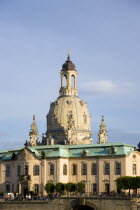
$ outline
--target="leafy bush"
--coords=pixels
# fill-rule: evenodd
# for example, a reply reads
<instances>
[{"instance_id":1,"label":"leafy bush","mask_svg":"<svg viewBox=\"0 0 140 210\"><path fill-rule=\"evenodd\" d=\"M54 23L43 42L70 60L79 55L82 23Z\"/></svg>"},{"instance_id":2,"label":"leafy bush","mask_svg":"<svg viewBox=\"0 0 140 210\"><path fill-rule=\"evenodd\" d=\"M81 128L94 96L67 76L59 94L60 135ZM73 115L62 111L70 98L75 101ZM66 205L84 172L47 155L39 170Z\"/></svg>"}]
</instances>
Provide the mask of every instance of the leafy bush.
<instances>
[{"instance_id":1,"label":"leafy bush","mask_svg":"<svg viewBox=\"0 0 140 210\"><path fill-rule=\"evenodd\" d=\"M76 186L78 192L84 192L85 190L85 183L83 182L78 182Z\"/></svg>"},{"instance_id":2,"label":"leafy bush","mask_svg":"<svg viewBox=\"0 0 140 210\"><path fill-rule=\"evenodd\" d=\"M63 183L59 182L58 182L55 187L56 191L60 193L64 192L65 188L65 185Z\"/></svg>"},{"instance_id":3,"label":"leafy bush","mask_svg":"<svg viewBox=\"0 0 140 210\"><path fill-rule=\"evenodd\" d=\"M55 186L52 182L48 182L45 187L46 192L49 193L53 193L55 188Z\"/></svg>"},{"instance_id":4,"label":"leafy bush","mask_svg":"<svg viewBox=\"0 0 140 210\"><path fill-rule=\"evenodd\" d=\"M130 193L130 189L135 189L140 188L140 176L135 177L127 176L123 176L125 177L121 177L116 180L117 189L122 189L126 190L129 189L129 195Z\"/></svg>"},{"instance_id":5,"label":"leafy bush","mask_svg":"<svg viewBox=\"0 0 140 210\"><path fill-rule=\"evenodd\" d=\"M66 184L66 188L67 192L74 192L76 189L76 185L77 184L70 182Z\"/></svg>"}]
</instances>

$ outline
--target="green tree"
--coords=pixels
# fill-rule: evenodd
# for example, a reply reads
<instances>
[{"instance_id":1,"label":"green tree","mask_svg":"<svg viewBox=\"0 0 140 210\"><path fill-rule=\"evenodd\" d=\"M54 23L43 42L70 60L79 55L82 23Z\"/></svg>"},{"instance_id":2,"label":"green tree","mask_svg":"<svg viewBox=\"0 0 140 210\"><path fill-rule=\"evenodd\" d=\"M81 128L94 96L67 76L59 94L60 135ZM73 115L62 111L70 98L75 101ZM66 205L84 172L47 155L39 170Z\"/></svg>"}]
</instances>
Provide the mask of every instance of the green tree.
<instances>
[{"instance_id":1,"label":"green tree","mask_svg":"<svg viewBox=\"0 0 140 210\"><path fill-rule=\"evenodd\" d=\"M67 192L74 192L76 189L76 185L77 184L70 182L66 184L66 188Z\"/></svg>"},{"instance_id":2,"label":"green tree","mask_svg":"<svg viewBox=\"0 0 140 210\"><path fill-rule=\"evenodd\" d=\"M85 183L83 182L78 182L76 186L78 192L84 192L85 190Z\"/></svg>"},{"instance_id":3,"label":"green tree","mask_svg":"<svg viewBox=\"0 0 140 210\"><path fill-rule=\"evenodd\" d=\"M65 185L63 183L59 182L58 182L55 187L56 191L60 193L63 193L65 189Z\"/></svg>"},{"instance_id":4,"label":"green tree","mask_svg":"<svg viewBox=\"0 0 140 210\"><path fill-rule=\"evenodd\" d=\"M129 195L130 193L130 189L135 189L140 188L140 177L135 177L127 176L123 176L125 177L121 177L116 180L117 188L118 189L122 189L126 190L129 189Z\"/></svg>"},{"instance_id":5,"label":"green tree","mask_svg":"<svg viewBox=\"0 0 140 210\"><path fill-rule=\"evenodd\" d=\"M137 188L140 188L140 176L137 176L136 179L136 184Z\"/></svg>"},{"instance_id":6,"label":"green tree","mask_svg":"<svg viewBox=\"0 0 140 210\"><path fill-rule=\"evenodd\" d=\"M53 193L55 188L54 184L52 182L48 182L45 187L46 192L49 193Z\"/></svg>"}]
</instances>

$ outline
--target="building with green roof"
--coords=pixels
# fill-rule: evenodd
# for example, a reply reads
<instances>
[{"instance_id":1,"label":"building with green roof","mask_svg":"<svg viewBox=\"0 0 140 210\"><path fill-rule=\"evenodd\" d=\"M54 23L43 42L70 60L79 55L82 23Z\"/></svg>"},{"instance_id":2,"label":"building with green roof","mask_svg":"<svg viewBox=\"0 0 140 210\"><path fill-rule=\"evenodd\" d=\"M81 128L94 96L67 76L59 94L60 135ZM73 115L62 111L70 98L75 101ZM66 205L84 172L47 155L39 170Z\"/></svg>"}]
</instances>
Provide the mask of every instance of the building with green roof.
<instances>
[{"instance_id":1,"label":"building with green roof","mask_svg":"<svg viewBox=\"0 0 140 210\"><path fill-rule=\"evenodd\" d=\"M136 176L140 175L140 153L136 151L134 146L122 143L109 143L106 127L103 116L102 118L98 136L98 140L97 144L93 144L91 129L90 127L91 117L88 110L87 105L78 95L77 82L77 71L68 54L68 57L66 61L62 66L62 70L60 71L61 85L59 92L59 96L55 101L51 103L47 118L47 128L40 142L35 116L33 116L33 120L29 134L30 140L25 142L24 147L10 150L6 150L0 151L0 192L16 192L25 195L32 191L35 195L46 195L45 188L46 183L51 182L55 184L59 182L67 183L72 182L76 183L83 182L86 184L86 193L99 194L102 192L108 193L114 190L117 191L116 186L116 178L123 176Z\"/></svg>"}]
</instances>

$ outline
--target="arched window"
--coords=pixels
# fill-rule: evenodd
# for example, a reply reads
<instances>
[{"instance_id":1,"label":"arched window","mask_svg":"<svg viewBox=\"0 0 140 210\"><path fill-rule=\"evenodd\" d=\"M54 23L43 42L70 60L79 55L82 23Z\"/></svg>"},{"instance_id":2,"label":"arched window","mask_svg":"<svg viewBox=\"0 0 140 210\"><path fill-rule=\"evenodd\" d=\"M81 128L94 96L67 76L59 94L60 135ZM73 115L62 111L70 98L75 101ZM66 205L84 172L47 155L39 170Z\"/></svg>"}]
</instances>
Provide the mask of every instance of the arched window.
<instances>
[{"instance_id":1,"label":"arched window","mask_svg":"<svg viewBox=\"0 0 140 210\"><path fill-rule=\"evenodd\" d=\"M50 164L50 175L54 175L54 164Z\"/></svg>"},{"instance_id":2,"label":"arched window","mask_svg":"<svg viewBox=\"0 0 140 210\"><path fill-rule=\"evenodd\" d=\"M19 166L17 166L17 176L20 176L21 171L21 167Z\"/></svg>"},{"instance_id":3,"label":"arched window","mask_svg":"<svg viewBox=\"0 0 140 210\"><path fill-rule=\"evenodd\" d=\"M28 176L29 166L27 165L25 165L25 175Z\"/></svg>"},{"instance_id":4,"label":"arched window","mask_svg":"<svg viewBox=\"0 0 140 210\"><path fill-rule=\"evenodd\" d=\"M91 169L91 175L96 175L97 173L97 164L95 163L93 163Z\"/></svg>"},{"instance_id":5,"label":"arched window","mask_svg":"<svg viewBox=\"0 0 140 210\"><path fill-rule=\"evenodd\" d=\"M62 86L67 86L67 76L65 74L62 78Z\"/></svg>"},{"instance_id":6,"label":"arched window","mask_svg":"<svg viewBox=\"0 0 140 210\"><path fill-rule=\"evenodd\" d=\"M63 166L63 175L67 175L67 165L65 163Z\"/></svg>"},{"instance_id":7,"label":"arched window","mask_svg":"<svg viewBox=\"0 0 140 210\"><path fill-rule=\"evenodd\" d=\"M34 176L39 175L39 165L34 165L33 168L33 172Z\"/></svg>"},{"instance_id":8,"label":"arched window","mask_svg":"<svg viewBox=\"0 0 140 210\"><path fill-rule=\"evenodd\" d=\"M121 174L121 163L117 162L116 161L115 168L115 173L117 174Z\"/></svg>"},{"instance_id":9,"label":"arched window","mask_svg":"<svg viewBox=\"0 0 140 210\"><path fill-rule=\"evenodd\" d=\"M82 175L87 175L87 164L86 163L82 163L81 172Z\"/></svg>"},{"instance_id":10,"label":"arched window","mask_svg":"<svg viewBox=\"0 0 140 210\"><path fill-rule=\"evenodd\" d=\"M136 164L133 164L132 169L133 174L135 175L136 173Z\"/></svg>"},{"instance_id":11,"label":"arched window","mask_svg":"<svg viewBox=\"0 0 140 210\"><path fill-rule=\"evenodd\" d=\"M11 175L11 169L10 165L6 165L6 177L10 177Z\"/></svg>"},{"instance_id":12,"label":"arched window","mask_svg":"<svg viewBox=\"0 0 140 210\"><path fill-rule=\"evenodd\" d=\"M106 175L110 174L110 167L109 163L105 163L104 168L104 174Z\"/></svg>"},{"instance_id":13,"label":"arched window","mask_svg":"<svg viewBox=\"0 0 140 210\"><path fill-rule=\"evenodd\" d=\"M5 187L5 192L8 192L6 193L10 192L10 184L6 184Z\"/></svg>"},{"instance_id":14,"label":"arched window","mask_svg":"<svg viewBox=\"0 0 140 210\"><path fill-rule=\"evenodd\" d=\"M75 87L75 76L73 74L71 77L71 86L74 87Z\"/></svg>"},{"instance_id":15,"label":"arched window","mask_svg":"<svg viewBox=\"0 0 140 210\"><path fill-rule=\"evenodd\" d=\"M72 175L77 175L77 166L78 165L74 164L72 166Z\"/></svg>"}]
</instances>

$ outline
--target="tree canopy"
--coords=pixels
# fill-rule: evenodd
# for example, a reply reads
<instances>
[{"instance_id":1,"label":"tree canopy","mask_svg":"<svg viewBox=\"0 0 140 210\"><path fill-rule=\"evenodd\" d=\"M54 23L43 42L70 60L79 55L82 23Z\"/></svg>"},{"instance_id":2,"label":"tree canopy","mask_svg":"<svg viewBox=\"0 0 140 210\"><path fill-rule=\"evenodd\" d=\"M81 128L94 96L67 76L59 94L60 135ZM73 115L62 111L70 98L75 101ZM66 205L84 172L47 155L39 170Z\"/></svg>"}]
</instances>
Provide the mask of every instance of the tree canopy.
<instances>
[{"instance_id":1,"label":"tree canopy","mask_svg":"<svg viewBox=\"0 0 140 210\"><path fill-rule=\"evenodd\" d=\"M69 192L74 192L76 190L76 186L75 183L70 182L66 184L66 190Z\"/></svg>"},{"instance_id":2,"label":"tree canopy","mask_svg":"<svg viewBox=\"0 0 140 210\"><path fill-rule=\"evenodd\" d=\"M65 188L65 185L63 183L59 182L58 182L55 187L56 191L60 193L64 192Z\"/></svg>"},{"instance_id":3,"label":"tree canopy","mask_svg":"<svg viewBox=\"0 0 140 210\"><path fill-rule=\"evenodd\" d=\"M116 180L117 188L120 189L125 189L123 190L130 189L135 189L140 188L140 176L135 177L127 176L123 176L125 177L120 177Z\"/></svg>"},{"instance_id":4,"label":"tree canopy","mask_svg":"<svg viewBox=\"0 0 140 210\"><path fill-rule=\"evenodd\" d=\"M83 182L78 182L76 186L77 186L77 191L80 192L84 192L85 190L85 183Z\"/></svg>"},{"instance_id":5,"label":"tree canopy","mask_svg":"<svg viewBox=\"0 0 140 210\"><path fill-rule=\"evenodd\" d=\"M55 186L52 182L48 182L45 187L46 192L49 193L53 193L55 188Z\"/></svg>"}]
</instances>

